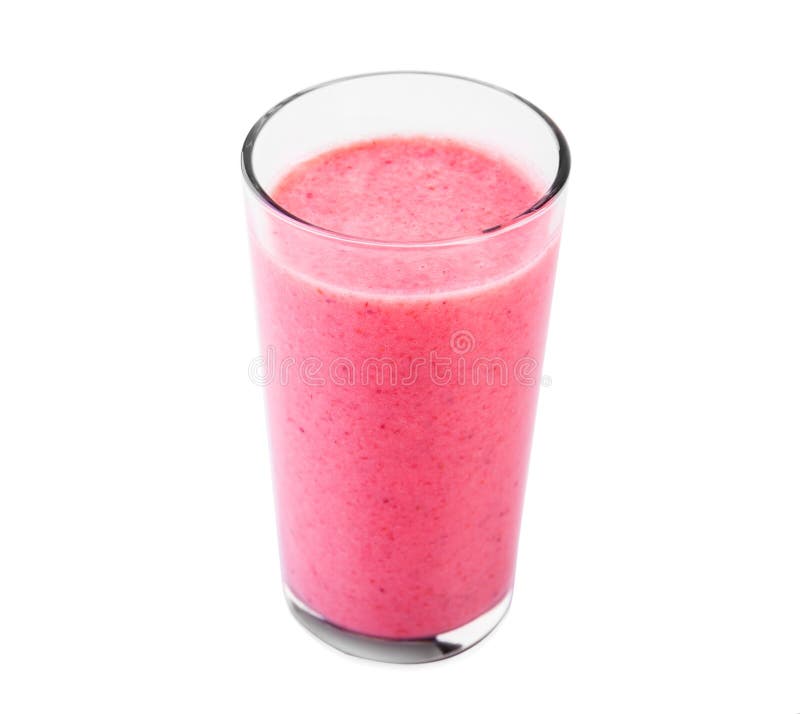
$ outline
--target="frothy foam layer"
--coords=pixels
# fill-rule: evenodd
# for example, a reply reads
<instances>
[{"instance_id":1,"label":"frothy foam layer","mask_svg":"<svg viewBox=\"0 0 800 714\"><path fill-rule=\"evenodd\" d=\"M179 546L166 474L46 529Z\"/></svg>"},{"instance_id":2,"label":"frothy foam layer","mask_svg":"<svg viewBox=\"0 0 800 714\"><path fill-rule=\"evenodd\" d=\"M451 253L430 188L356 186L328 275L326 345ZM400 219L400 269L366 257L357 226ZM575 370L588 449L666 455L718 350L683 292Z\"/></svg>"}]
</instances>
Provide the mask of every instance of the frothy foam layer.
<instances>
[{"instance_id":1,"label":"frothy foam layer","mask_svg":"<svg viewBox=\"0 0 800 714\"><path fill-rule=\"evenodd\" d=\"M423 137L405 138L396 137L362 142L328 151L298 165L282 179L272 192L273 199L290 213L316 226L351 236L398 242L432 240L478 234L509 222L532 206L543 191L508 161L454 140Z\"/></svg>"}]
</instances>

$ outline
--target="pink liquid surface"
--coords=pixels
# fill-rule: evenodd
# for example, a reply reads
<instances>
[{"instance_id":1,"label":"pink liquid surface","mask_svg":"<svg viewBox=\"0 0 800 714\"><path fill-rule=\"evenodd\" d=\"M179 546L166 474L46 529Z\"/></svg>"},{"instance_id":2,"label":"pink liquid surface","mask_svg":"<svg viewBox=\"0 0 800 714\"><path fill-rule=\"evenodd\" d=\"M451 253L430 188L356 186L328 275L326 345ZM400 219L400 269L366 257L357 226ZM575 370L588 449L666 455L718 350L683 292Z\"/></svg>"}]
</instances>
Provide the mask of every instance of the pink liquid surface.
<instances>
[{"instance_id":1,"label":"pink liquid surface","mask_svg":"<svg viewBox=\"0 0 800 714\"><path fill-rule=\"evenodd\" d=\"M284 580L296 596L329 621L357 632L391 638L427 637L459 627L495 606L512 588L520 519L558 244L557 235L521 265L519 247L532 236L493 237L459 252L425 253L417 264L382 249L340 260L293 243L291 231L283 237L284 260L274 257L254 238L253 251L263 350L274 350L276 361L295 358L282 381L277 376L266 389ZM428 138L389 138L338 148L297 166L282 179L270 194L286 210L312 224L346 234L399 242L473 235L510 221L535 202L543 190L508 161L454 141ZM500 371L474 378L474 359L501 359L509 371L505 385ZM449 382L430 378L431 351L452 361ZM395 380L390 371L364 379L364 364L372 358L390 360L397 368ZM338 359L354 364L356 380L331 380L329 368ZM298 363L308 357L323 365L312 385L298 374ZM513 371L520 362L529 366L523 381ZM428 359L412 379L414 359Z\"/></svg>"}]
</instances>

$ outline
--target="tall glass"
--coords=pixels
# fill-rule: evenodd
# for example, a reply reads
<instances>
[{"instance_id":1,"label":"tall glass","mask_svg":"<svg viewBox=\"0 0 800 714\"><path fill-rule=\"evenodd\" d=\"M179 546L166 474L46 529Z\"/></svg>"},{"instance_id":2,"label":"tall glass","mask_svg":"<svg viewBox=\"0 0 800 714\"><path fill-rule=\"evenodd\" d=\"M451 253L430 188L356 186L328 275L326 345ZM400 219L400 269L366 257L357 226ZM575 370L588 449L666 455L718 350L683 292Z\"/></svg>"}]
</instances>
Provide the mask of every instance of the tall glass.
<instances>
[{"instance_id":1,"label":"tall glass","mask_svg":"<svg viewBox=\"0 0 800 714\"><path fill-rule=\"evenodd\" d=\"M521 514L570 159L564 135L544 113L518 95L478 81L433 73L393 72L345 78L304 90L277 105L256 122L245 141L242 159L262 350L256 376L264 384L284 584L292 613L317 636L348 653L393 662L426 662L457 654L489 634L510 604ZM447 235L423 242L389 242L371 235L349 236L310 224L281 207L270 195L277 181L295 165L326 150L361 140L391 136L447 137L507 158L545 190L537 202L505 225L487 227L475 235Z\"/></svg>"}]
</instances>

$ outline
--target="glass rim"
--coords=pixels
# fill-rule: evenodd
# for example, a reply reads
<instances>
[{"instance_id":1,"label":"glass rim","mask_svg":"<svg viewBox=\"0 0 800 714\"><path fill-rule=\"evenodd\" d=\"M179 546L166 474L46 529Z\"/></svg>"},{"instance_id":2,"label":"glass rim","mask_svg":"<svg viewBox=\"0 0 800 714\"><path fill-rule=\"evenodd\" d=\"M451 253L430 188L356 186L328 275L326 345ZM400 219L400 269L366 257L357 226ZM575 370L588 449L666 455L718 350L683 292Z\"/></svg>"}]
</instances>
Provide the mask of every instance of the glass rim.
<instances>
[{"instance_id":1,"label":"glass rim","mask_svg":"<svg viewBox=\"0 0 800 714\"><path fill-rule=\"evenodd\" d=\"M405 248L436 247L485 241L528 223L552 205L567 183L570 171L571 159L569 148L564 134L550 117L535 105L518 94L497 85L461 75L429 71L397 70L357 74L341 77L313 85L290 96L276 104L257 120L248 133L243 145L241 155L241 169L247 186L271 214L303 231L340 242L380 247ZM255 175L253 164L253 150L261 131L280 110L294 101L314 91L333 85L355 80L392 75L407 75L430 76L469 82L500 92L522 103L542 119L553 134L558 146L558 168L550 185L543 195L530 207L499 227L487 229L476 234L421 241L386 241L350 235L315 225L293 214L276 202L261 185Z\"/></svg>"}]
</instances>

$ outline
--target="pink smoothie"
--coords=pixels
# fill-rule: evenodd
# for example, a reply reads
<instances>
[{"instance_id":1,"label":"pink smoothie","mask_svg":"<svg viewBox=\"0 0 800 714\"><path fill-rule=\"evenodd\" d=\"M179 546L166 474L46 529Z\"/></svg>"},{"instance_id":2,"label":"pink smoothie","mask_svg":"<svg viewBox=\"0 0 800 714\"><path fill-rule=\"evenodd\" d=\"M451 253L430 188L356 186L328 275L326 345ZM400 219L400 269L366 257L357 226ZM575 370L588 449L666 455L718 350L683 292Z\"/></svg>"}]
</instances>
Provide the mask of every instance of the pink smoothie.
<instances>
[{"instance_id":1,"label":"pink smoothie","mask_svg":"<svg viewBox=\"0 0 800 714\"><path fill-rule=\"evenodd\" d=\"M298 165L280 179L269 194L286 211L317 227L374 241L373 247L326 237L301 238L297 225L273 218L268 245L251 231L263 351L275 370L266 390L284 580L296 597L331 622L359 633L392 638L429 637L464 625L500 602L512 589L519 526L558 243L558 231L539 225L510 231L502 228L534 204L544 191L536 180L500 156L450 140L419 137L382 139L338 148ZM479 236L461 247L410 247L414 243L463 237ZM407 251L387 243L409 243Z\"/></svg>"}]
</instances>

